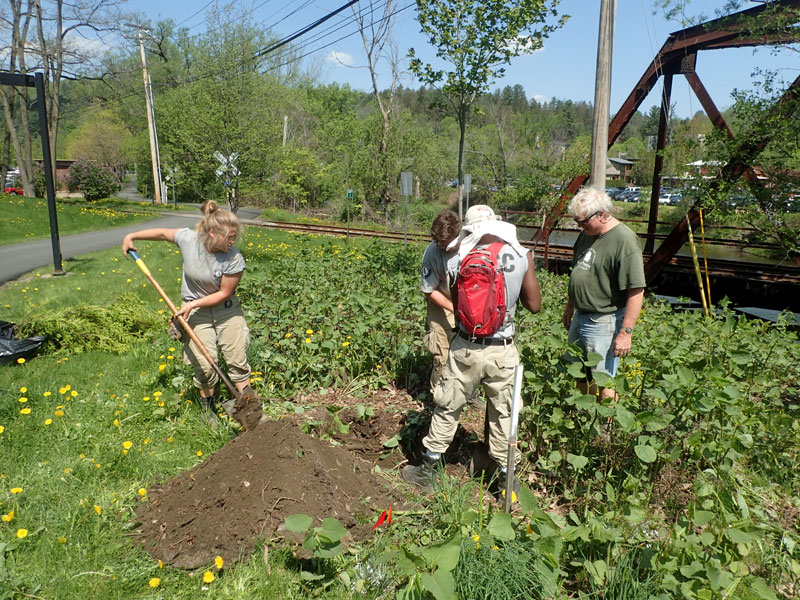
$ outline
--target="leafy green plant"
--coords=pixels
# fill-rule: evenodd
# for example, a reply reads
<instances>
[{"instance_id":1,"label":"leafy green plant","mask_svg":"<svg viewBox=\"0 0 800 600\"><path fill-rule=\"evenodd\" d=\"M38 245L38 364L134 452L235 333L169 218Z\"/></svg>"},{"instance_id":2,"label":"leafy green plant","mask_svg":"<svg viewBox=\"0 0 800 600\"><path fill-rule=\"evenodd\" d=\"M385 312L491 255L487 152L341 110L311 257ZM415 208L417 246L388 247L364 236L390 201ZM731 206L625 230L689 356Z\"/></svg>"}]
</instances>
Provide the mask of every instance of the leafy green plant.
<instances>
[{"instance_id":1,"label":"leafy green plant","mask_svg":"<svg viewBox=\"0 0 800 600\"><path fill-rule=\"evenodd\" d=\"M109 197L121 188L120 182L110 169L93 162L78 158L71 166L67 178L67 186L70 192L82 192L86 200L90 202Z\"/></svg>"}]
</instances>

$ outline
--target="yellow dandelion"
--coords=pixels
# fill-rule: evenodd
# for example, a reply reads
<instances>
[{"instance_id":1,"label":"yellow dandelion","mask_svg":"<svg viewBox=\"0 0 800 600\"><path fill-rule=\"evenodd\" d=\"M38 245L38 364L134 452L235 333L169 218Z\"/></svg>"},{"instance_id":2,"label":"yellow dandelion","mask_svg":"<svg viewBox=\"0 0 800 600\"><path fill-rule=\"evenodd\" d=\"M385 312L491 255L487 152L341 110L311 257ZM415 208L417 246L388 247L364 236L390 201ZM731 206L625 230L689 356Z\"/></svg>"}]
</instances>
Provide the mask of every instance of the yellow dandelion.
<instances>
[{"instance_id":1,"label":"yellow dandelion","mask_svg":"<svg viewBox=\"0 0 800 600\"><path fill-rule=\"evenodd\" d=\"M25 538L28 534L28 530L23 528L21 528L17 530L16 537L20 539Z\"/></svg>"},{"instance_id":2,"label":"yellow dandelion","mask_svg":"<svg viewBox=\"0 0 800 600\"><path fill-rule=\"evenodd\" d=\"M27 407L25 407L20 410L20 412L21 414L26 415L31 413L31 408Z\"/></svg>"},{"instance_id":3,"label":"yellow dandelion","mask_svg":"<svg viewBox=\"0 0 800 600\"><path fill-rule=\"evenodd\" d=\"M309 335L314 333L313 329L307 329L306 332L306 334L310 334Z\"/></svg>"},{"instance_id":4,"label":"yellow dandelion","mask_svg":"<svg viewBox=\"0 0 800 600\"><path fill-rule=\"evenodd\" d=\"M4 426L1 426L0 424L0 434L4 432Z\"/></svg>"},{"instance_id":5,"label":"yellow dandelion","mask_svg":"<svg viewBox=\"0 0 800 600\"><path fill-rule=\"evenodd\" d=\"M144 398L143 396L143 401L146 402L147 402L151 399L150 398L149 396L145 396Z\"/></svg>"},{"instance_id":6,"label":"yellow dandelion","mask_svg":"<svg viewBox=\"0 0 800 600\"><path fill-rule=\"evenodd\" d=\"M157 561L159 569L161 569L163 568L163 564L162 560L158 559L160 560Z\"/></svg>"},{"instance_id":7,"label":"yellow dandelion","mask_svg":"<svg viewBox=\"0 0 800 600\"><path fill-rule=\"evenodd\" d=\"M204 454L203 453L201 450L198 450L196 453L197 456L200 457Z\"/></svg>"},{"instance_id":8,"label":"yellow dandelion","mask_svg":"<svg viewBox=\"0 0 800 600\"><path fill-rule=\"evenodd\" d=\"M221 556L217 556L214 560L215 565L218 570L222 570L224 562L222 557Z\"/></svg>"},{"instance_id":9,"label":"yellow dandelion","mask_svg":"<svg viewBox=\"0 0 800 600\"><path fill-rule=\"evenodd\" d=\"M64 536L62 536L58 538L58 542L61 544L67 543L66 542L66 537Z\"/></svg>"},{"instance_id":10,"label":"yellow dandelion","mask_svg":"<svg viewBox=\"0 0 800 600\"><path fill-rule=\"evenodd\" d=\"M113 426L118 427L119 425L119 421L118 419L114 419L113 424Z\"/></svg>"},{"instance_id":11,"label":"yellow dandelion","mask_svg":"<svg viewBox=\"0 0 800 600\"><path fill-rule=\"evenodd\" d=\"M171 435L170 437L167 438L167 442L170 443L172 443L174 439Z\"/></svg>"},{"instance_id":12,"label":"yellow dandelion","mask_svg":"<svg viewBox=\"0 0 800 600\"><path fill-rule=\"evenodd\" d=\"M345 347L349 345L351 343L348 341L346 341L342 343L342 346Z\"/></svg>"},{"instance_id":13,"label":"yellow dandelion","mask_svg":"<svg viewBox=\"0 0 800 600\"><path fill-rule=\"evenodd\" d=\"M28 400L28 398L26 397L20 397L18 400L18 402L22 403L26 403Z\"/></svg>"},{"instance_id":14,"label":"yellow dandelion","mask_svg":"<svg viewBox=\"0 0 800 600\"><path fill-rule=\"evenodd\" d=\"M154 397L158 397L162 395L162 392L160 391L155 391L153 394Z\"/></svg>"},{"instance_id":15,"label":"yellow dandelion","mask_svg":"<svg viewBox=\"0 0 800 600\"><path fill-rule=\"evenodd\" d=\"M63 387L62 387L58 390L61 395L65 394L67 390Z\"/></svg>"},{"instance_id":16,"label":"yellow dandelion","mask_svg":"<svg viewBox=\"0 0 800 600\"><path fill-rule=\"evenodd\" d=\"M476 534L475 533L472 537L472 539L476 542L478 542L480 539L480 535Z\"/></svg>"},{"instance_id":17,"label":"yellow dandelion","mask_svg":"<svg viewBox=\"0 0 800 600\"><path fill-rule=\"evenodd\" d=\"M129 450L133 445L131 441L127 440L123 442L123 445L124 449Z\"/></svg>"},{"instance_id":18,"label":"yellow dandelion","mask_svg":"<svg viewBox=\"0 0 800 600\"><path fill-rule=\"evenodd\" d=\"M94 509L97 514L100 515L102 511L101 507L98 505L94 505Z\"/></svg>"},{"instance_id":19,"label":"yellow dandelion","mask_svg":"<svg viewBox=\"0 0 800 600\"><path fill-rule=\"evenodd\" d=\"M286 333L285 335L285 339L286 337L287 339L292 337L292 334L290 333Z\"/></svg>"},{"instance_id":20,"label":"yellow dandelion","mask_svg":"<svg viewBox=\"0 0 800 600\"><path fill-rule=\"evenodd\" d=\"M51 392L49 391L45 391L43 394L44 397L49 397L51 394Z\"/></svg>"},{"instance_id":21,"label":"yellow dandelion","mask_svg":"<svg viewBox=\"0 0 800 600\"><path fill-rule=\"evenodd\" d=\"M311 339L309 338L305 338L305 343L307 343L307 344L311 342Z\"/></svg>"},{"instance_id":22,"label":"yellow dandelion","mask_svg":"<svg viewBox=\"0 0 800 600\"><path fill-rule=\"evenodd\" d=\"M215 577L213 573L209 570L206 570L203 575L203 582L206 583L211 583L213 582Z\"/></svg>"},{"instance_id":23,"label":"yellow dandelion","mask_svg":"<svg viewBox=\"0 0 800 600\"><path fill-rule=\"evenodd\" d=\"M52 419L49 418L45 420L44 423L45 426L50 426L48 425L52 424Z\"/></svg>"},{"instance_id":24,"label":"yellow dandelion","mask_svg":"<svg viewBox=\"0 0 800 600\"><path fill-rule=\"evenodd\" d=\"M10 512L4 515L0 516L0 520L2 520L2 522L10 522L14 517L14 512L13 508Z\"/></svg>"},{"instance_id":25,"label":"yellow dandelion","mask_svg":"<svg viewBox=\"0 0 800 600\"><path fill-rule=\"evenodd\" d=\"M55 416L59 417L63 417L64 413L63 410L57 410L54 412Z\"/></svg>"},{"instance_id":26,"label":"yellow dandelion","mask_svg":"<svg viewBox=\"0 0 800 600\"><path fill-rule=\"evenodd\" d=\"M19 390L20 393L23 394L27 392L27 388L23 386L24 387L20 387Z\"/></svg>"},{"instance_id":27,"label":"yellow dandelion","mask_svg":"<svg viewBox=\"0 0 800 600\"><path fill-rule=\"evenodd\" d=\"M78 392L74 390L73 389L70 393L70 394L72 397L76 397L78 394Z\"/></svg>"},{"instance_id":28,"label":"yellow dandelion","mask_svg":"<svg viewBox=\"0 0 800 600\"><path fill-rule=\"evenodd\" d=\"M71 386L72 385L68 384L63 388L67 391L70 391L71 390Z\"/></svg>"},{"instance_id":29,"label":"yellow dandelion","mask_svg":"<svg viewBox=\"0 0 800 600\"><path fill-rule=\"evenodd\" d=\"M156 577L154 577L150 579L148 583L149 587L154 588L160 587L159 586L161 582L160 578Z\"/></svg>"},{"instance_id":30,"label":"yellow dandelion","mask_svg":"<svg viewBox=\"0 0 800 600\"><path fill-rule=\"evenodd\" d=\"M165 363L161 363L158 368L159 372L161 372L165 369L167 365Z\"/></svg>"},{"instance_id":31,"label":"yellow dandelion","mask_svg":"<svg viewBox=\"0 0 800 600\"><path fill-rule=\"evenodd\" d=\"M138 493L140 496L144 496L143 497L147 495L147 492L145 488L139 488Z\"/></svg>"},{"instance_id":32,"label":"yellow dandelion","mask_svg":"<svg viewBox=\"0 0 800 600\"><path fill-rule=\"evenodd\" d=\"M23 358L18 358L17 361L18 364L23 364L25 363L25 359ZM21 531L25 531L25 535L27 535L27 531L25 530L19 530ZM23 536L20 537L24 537L24 534Z\"/></svg>"}]
</instances>

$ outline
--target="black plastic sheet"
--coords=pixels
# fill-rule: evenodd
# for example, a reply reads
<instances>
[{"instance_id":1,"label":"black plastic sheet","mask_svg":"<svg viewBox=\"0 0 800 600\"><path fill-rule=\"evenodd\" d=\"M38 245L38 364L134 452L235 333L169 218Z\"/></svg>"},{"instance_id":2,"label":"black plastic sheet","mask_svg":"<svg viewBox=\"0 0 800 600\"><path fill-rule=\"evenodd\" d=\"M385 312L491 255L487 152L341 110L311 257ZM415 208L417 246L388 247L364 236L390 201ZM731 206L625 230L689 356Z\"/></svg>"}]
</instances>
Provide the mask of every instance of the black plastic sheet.
<instances>
[{"instance_id":1,"label":"black plastic sheet","mask_svg":"<svg viewBox=\"0 0 800 600\"><path fill-rule=\"evenodd\" d=\"M19 358L27 359L33 356L45 341L46 336L37 336L21 339L16 339L14 334L15 324L4 321L0 321L0 365L16 363Z\"/></svg>"}]
</instances>

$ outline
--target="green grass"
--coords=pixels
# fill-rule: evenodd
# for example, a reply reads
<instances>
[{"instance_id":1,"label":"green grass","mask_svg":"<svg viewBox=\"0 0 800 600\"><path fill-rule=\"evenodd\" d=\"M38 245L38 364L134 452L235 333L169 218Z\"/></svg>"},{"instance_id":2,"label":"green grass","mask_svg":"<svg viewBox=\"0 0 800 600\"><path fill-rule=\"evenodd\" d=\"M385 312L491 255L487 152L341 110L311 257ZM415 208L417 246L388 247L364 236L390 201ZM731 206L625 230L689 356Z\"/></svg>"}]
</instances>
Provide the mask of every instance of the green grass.
<instances>
[{"instance_id":1,"label":"green grass","mask_svg":"<svg viewBox=\"0 0 800 600\"><path fill-rule=\"evenodd\" d=\"M78 199L56 199L59 232L61 236L133 224L151 219L156 215L173 209L165 207L156 207L148 203L135 203L113 198L91 203ZM0 194L0 206L4 215L0 223L0 244L9 244L46 238L50 236L50 224L47 200L14 195Z\"/></svg>"},{"instance_id":2,"label":"green grass","mask_svg":"<svg viewBox=\"0 0 800 600\"><path fill-rule=\"evenodd\" d=\"M0 598L309 598L395 597L398 589L417 599L437 583L475 593L534 559L538 570L514 578L515 587L545 586L554 597L612 597L619 557L634 551L642 566L637 581L655 581L662 598L763 598L800 580L799 482L796 465L800 443L797 335L781 326L749 321L724 311L713 321L647 301L631 350L613 384L622 396L618 405L603 405L575 391L574 378L562 362L567 337L560 323L566 279L539 272L544 308L539 315L520 314L518 344L526 370L519 438L524 456L521 476L536 491L523 490L519 512L511 521L460 481L447 479L439 492L413 511L398 511L393 525L366 543L327 561L328 587L302 581L297 562L286 547L270 548L270 575L259 547L250 559L228 567L202 592L201 573L160 567L127 536L141 490L157 476L169 477L191 467L232 439L232 429L211 430L182 393L191 375L178 359L180 350L166 334L166 310L139 269L116 248L65 261L66 277L36 275L0 287L0 305L7 320L22 321L32 314L53 313L47 327L69 329L75 319L66 310L79 306L124 310L115 300L124 295L140 299L159 325L139 324L135 335L106 328L127 347L119 354L74 343L20 364L0 368L0 516ZM423 246L281 233L248 227L240 246L249 265L239 289L253 337L251 356L257 393L286 400L300 391L331 387L363 393L390 385L409 390L424 390L429 360L421 349L424 306L418 287L418 270ZM147 265L174 301L178 299L181 257L171 244L144 242L138 248ZM278 417L287 407L279 400L266 407ZM360 580L364 595L351 591Z\"/></svg>"}]
</instances>

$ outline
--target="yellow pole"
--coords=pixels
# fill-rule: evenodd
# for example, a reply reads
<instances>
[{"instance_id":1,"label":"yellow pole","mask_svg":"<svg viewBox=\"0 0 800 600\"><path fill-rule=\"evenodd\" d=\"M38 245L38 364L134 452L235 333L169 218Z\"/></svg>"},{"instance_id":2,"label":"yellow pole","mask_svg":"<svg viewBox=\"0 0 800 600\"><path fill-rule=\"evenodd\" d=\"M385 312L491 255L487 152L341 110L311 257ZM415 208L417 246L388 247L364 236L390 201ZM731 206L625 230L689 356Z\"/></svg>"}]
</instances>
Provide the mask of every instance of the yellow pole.
<instances>
[{"instance_id":1,"label":"yellow pole","mask_svg":"<svg viewBox=\"0 0 800 600\"><path fill-rule=\"evenodd\" d=\"M701 230L702 250L703 249L704 266L706 278L706 291L708 298L708 304L710 310L712 304L710 292L710 284L707 261L706 250L705 238L704 233L704 226L703 213L702 209L699 209L699 213Z\"/></svg>"},{"instance_id":2,"label":"yellow pole","mask_svg":"<svg viewBox=\"0 0 800 600\"><path fill-rule=\"evenodd\" d=\"M688 231L688 236L692 258L699 288L704 315L709 316L709 312L706 299L699 263L694 242L690 220L688 214L686 216Z\"/></svg>"}]
</instances>

